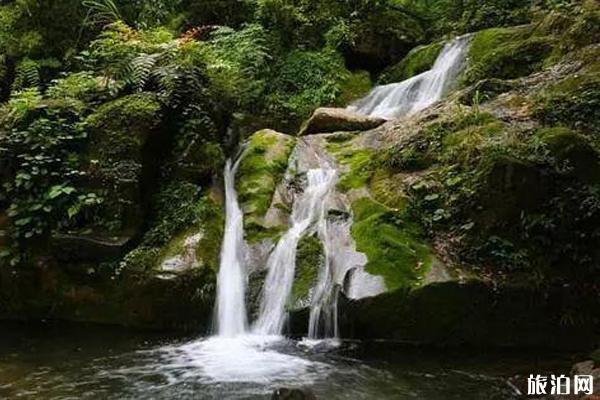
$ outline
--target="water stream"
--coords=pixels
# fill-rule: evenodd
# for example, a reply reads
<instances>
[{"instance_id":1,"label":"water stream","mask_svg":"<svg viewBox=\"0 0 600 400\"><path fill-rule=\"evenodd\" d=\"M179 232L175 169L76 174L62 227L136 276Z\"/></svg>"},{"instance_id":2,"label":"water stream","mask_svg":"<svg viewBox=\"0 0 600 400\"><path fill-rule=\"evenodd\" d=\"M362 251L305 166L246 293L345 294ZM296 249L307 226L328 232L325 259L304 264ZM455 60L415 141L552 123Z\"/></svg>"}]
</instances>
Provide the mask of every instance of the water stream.
<instances>
[{"instance_id":1,"label":"water stream","mask_svg":"<svg viewBox=\"0 0 600 400\"><path fill-rule=\"evenodd\" d=\"M360 114L391 119L414 113L424 109L441 99L455 81L464 64L469 47L470 35L465 35L452 40L444 46L431 69L404 81L375 87L368 95L349 106L350 110Z\"/></svg>"},{"instance_id":2,"label":"water stream","mask_svg":"<svg viewBox=\"0 0 600 400\"><path fill-rule=\"evenodd\" d=\"M247 324L246 308L245 303L246 271L244 265L244 256L243 251L244 247L243 214L239 207L234 183L236 170L241 159L234 164L228 159L224 173L225 199L226 218L224 236L221 251L220 265L217 283L217 295L215 308L217 335L223 337L233 337L245 333Z\"/></svg>"},{"instance_id":3,"label":"water stream","mask_svg":"<svg viewBox=\"0 0 600 400\"><path fill-rule=\"evenodd\" d=\"M328 166L324 159L320 168L310 169L306 172L307 187L294 203L291 218L291 226L279 241L269 258L267 263L268 273L264 284L259 316L254 327L254 333L268 335L278 335L282 333L286 317L286 306L291 292L294 276L297 246L300 239L313 224L317 223L322 224L325 218L327 196L337 180L336 171Z\"/></svg>"}]
</instances>

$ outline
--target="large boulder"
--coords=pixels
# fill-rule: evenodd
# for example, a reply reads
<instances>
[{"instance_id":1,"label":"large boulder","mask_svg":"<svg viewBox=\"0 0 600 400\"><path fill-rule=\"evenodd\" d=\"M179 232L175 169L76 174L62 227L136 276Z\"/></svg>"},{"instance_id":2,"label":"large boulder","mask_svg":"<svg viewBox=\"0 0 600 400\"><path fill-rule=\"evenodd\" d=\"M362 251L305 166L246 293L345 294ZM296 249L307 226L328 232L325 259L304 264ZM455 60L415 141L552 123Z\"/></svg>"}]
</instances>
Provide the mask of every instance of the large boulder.
<instances>
[{"instance_id":1,"label":"large boulder","mask_svg":"<svg viewBox=\"0 0 600 400\"><path fill-rule=\"evenodd\" d=\"M342 131L364 131L376 128L386 122L385 119L360 115L343 108L318 108L312 115L303 125L298 135L306 135L320 133L326 133Z\"/></svg>"},{"instance_id":2,"label":"large boulder","mask_svg":"<svg viewBox=\"0 0 600 400\"><path fill-rule=\"evenodd\" d=\"M281 388L274 391L271 398L273 400L316 400L316 396L308 389L304 389L292 388L294 389L286 388Z\"/></svg>"},{"instance_id":3,"label":"large boulder","mask_svg":"<svg viewBox=\"0 0 600 400\"><path fill-rule=\"evenodd\" d=\"M295 144L295 137L267 129L253 133L248 139L236 176L236 186L240 206L244 214L244 222L247 236L265 229L272 228L278 218L274 218L270 221L266 221L265 217L272 203L277 187L284 175L288 165L288 161Z\"/></svg>"}]
</instances>

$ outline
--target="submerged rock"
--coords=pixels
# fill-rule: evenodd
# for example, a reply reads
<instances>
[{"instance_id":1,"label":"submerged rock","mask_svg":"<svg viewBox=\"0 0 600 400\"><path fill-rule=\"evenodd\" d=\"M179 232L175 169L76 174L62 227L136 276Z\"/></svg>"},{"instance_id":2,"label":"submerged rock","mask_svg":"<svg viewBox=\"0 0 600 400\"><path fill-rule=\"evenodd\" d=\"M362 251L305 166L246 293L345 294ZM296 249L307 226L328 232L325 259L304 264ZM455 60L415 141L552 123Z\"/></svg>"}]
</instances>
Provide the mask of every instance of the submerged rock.
<instances>
[{"instance_id":1,"label":"submerged rock","mask_svg":"<svg viewBox=\"0 0 600 400\"><path fill-rule=\"evenodd\" d=\"M316 400L316 396L310 390L306 389L299 389L281 388L274 391L271 399L274 400Z\"/></svg>"},{"instance_id":2,"label":"submerged rock","mask_svg":"<svg viewBox=\"0 0 600 400\"><path fill-rule=\"evenodd\" d=\"M387 121L383 118L363 116L354 113L346 109L338 108L318 108L313 114L305 123L300 130L299 135L308 135L318 133L327 133L341 131L364 131L376 128Z\"/></svg>"}]
</instances>

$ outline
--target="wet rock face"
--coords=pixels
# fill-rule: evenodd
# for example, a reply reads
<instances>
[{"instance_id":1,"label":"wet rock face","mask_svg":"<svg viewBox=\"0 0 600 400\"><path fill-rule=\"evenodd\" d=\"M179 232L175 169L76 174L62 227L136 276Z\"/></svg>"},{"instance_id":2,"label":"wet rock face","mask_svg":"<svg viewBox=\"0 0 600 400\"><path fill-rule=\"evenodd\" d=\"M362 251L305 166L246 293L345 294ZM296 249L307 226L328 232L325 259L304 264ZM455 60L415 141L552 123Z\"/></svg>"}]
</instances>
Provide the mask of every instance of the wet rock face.
<instances>
[{"instance_id":1,"label":"wet rock face","mask_svg":"<svg viewBox=\"0 0 600 400\"><path fill-rule=\"evenodd\" d=\"M339 108L318 108L300 130L299 135L308 135L318 133L328 133L342 131L363 131L375 128L383 124L386 120L382 118L364 116L353 113L345 109Z\"/></svg>"}]
</instances>

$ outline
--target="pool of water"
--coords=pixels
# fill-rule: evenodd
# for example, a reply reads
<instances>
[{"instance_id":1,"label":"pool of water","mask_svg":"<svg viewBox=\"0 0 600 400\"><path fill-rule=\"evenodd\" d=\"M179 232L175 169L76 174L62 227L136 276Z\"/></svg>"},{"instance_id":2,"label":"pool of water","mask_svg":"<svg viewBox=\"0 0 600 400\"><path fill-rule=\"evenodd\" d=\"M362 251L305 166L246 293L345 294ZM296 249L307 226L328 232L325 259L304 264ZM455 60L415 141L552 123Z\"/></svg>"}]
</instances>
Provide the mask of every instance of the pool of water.
<instances>
[{"instance_id":1,"label":"pool of water","mask_svg":"<svg viewBox=\"0 0 600 400\"><path fill-rule=\"evenodd\" d=\"M493 354L473 351L457 351L425 350L391 343L327 342L295 341L281 338L249 336L233 339L181 337L165 334L135 332L112 327L70 324L47 324L29 325L0 322L0 398L21 399L269 399L274 389L281 387L307 387L321 399L341 399L500 400L518 399L518 395L506 379L516 374L566 371L571 362L568 358L547 353L502 352Z\"/></svg>"}]
</instances>

